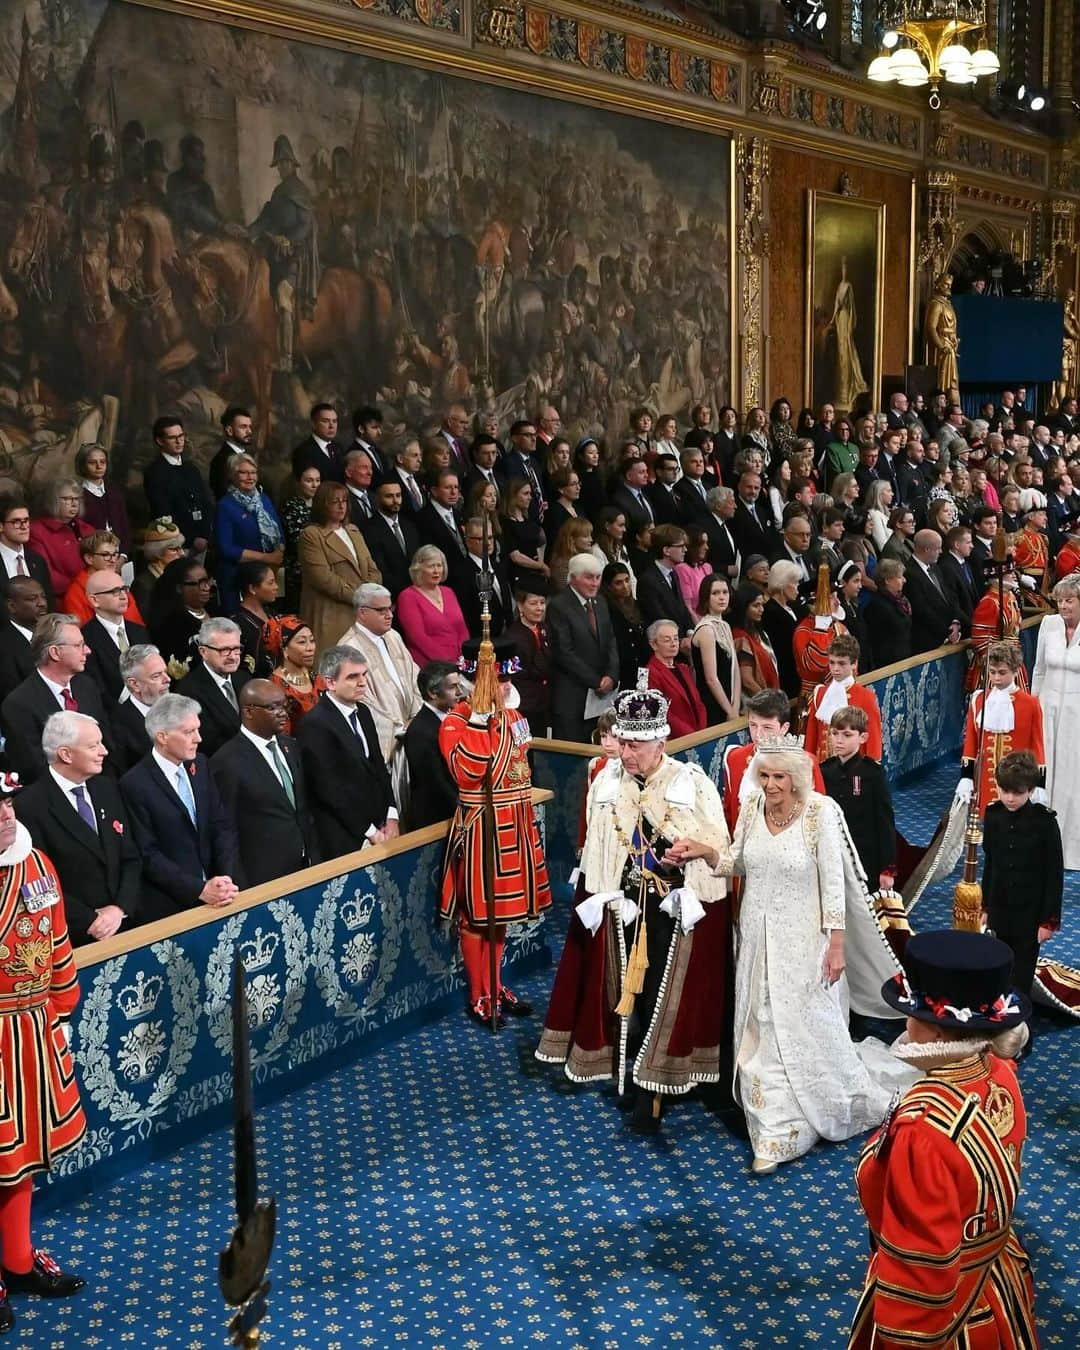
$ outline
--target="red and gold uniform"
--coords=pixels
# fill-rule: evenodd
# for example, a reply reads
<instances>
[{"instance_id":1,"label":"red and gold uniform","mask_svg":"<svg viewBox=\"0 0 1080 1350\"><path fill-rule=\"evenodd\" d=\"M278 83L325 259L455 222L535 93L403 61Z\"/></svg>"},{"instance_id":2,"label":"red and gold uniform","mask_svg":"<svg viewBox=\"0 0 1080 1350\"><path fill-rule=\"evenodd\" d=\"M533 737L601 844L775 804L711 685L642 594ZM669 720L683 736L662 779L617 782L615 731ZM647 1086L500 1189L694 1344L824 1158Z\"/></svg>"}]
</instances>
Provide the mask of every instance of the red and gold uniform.
<instances>
[{"instance_id":1,"label":"red and gold uniform","mask_svg":"<svg viewBox=\"0 0 1080 1350\"><path fill-rule=\"evenodd\" d=\"M496 711L478 724L467 701L448 714L440 728L439 746L459 791L459 802L448 837L439 913L445 919L457 917L472 1005L502 991L491 991L486 932L488 914L485 875L485 857L488 835L485 819L485 775L490 764L494 814L494 916L497 926L497 970L501 962L506 924L538 917L551 903L550 884L531 797L532 782L528 758L530 731L526 717L515 711Z\"/></svg>"},{"instance_id":2,"label":"red and gold uniform","mask_svg":"<svg viewBox=\"0 0 1080 1350\"><path fill-rule=\"evenodd\" d=\"M1024 599L1031 607L1048 608L1048 601L1041 592L1050 564L1048 537L1032 525L1027 525L1015 538L1013 547L1014 561L1019 572L1032 578L1036 584L1036 589L1023 592Z\"/></svg>"},{"instance_id":3,"label":"red and gold uniform","mask_svg":"<svg viewBox=\"0 0 1080 1350\"><path fill-rule=\"evenodd\" d=\"M1056 576L1058 580L1080 571L1080 536L1070 535L1059 550L1055 562Z\"/></svg>"},{"instance_id":4,"label":"red and gold uniform","mask_svg":"<svg viewBox=\"0 0 1080 1350\"><path fill-rule=\"evenodd\" d=\"M989 804L998 800L996 768L1004 756L1013 752L1027 750L1033 754L1039 766L1045 771L1042 707L1038 699L1021 689L1014 688L1008 693L1013 709L1013 730L1003 732L987 731L983 738L983 756L976 790L980 816ZM972 778L978 760L980 732L984 695L981 689L972 695L966 715L962 755L962 774Z\"/></svg>"},{"instance_id":5,"label":"red and gold uniform","mask_svg":"<svg viewBox=\"0 0 1080 1350\"><path fill-rule=\"evenodd\" d=\"M829 677L828 647L836 636L850 633L845 623L830 615L827 626L818 626L820 615L808 614L799 621L792 636L792 647L796 669L801 681L800 700L807 700L819 683Z\"/></svg>"},{"instance_id":6,"label":"red and gold uniform","mask_svg":"<svg viewBox=\"0 0 1080 1350\"><path fill-rule=\"evenodd\" d=\"M883 748L881 714L877 699L872 689L853 683L845 689L847 705L860 708L868 715L868 739L861 753L880 763L883 755ZM804 742L804 750L819 761L829 757L828 738L828 726L816 716L831 681L815 686L808 703Z\"/></svg>"},{"instance_id":7,"label":"red and gold uniform","mask_svg":"<svg viewBox=\"0 0 1080 1350\"><path fill-rule=\"evenodd\" d=\"M1006 586L1003 590L1004 612L999 601L998 584L994 579L973 612L971 639L971 658L966 681L968 693L982 686L983 669L986 653L991 644L998 641L1007 641L1019 644L1019 635L1023 616L1016 592ZM1022 664L1017 674L1017 682L1025 691L1028 686L1026 670Z\"/></svg>"},{"instance_id":8,"label":"red and gold uniform","mask_svg":"<svg viewBox=\"0 0 1080 1350\"><path fill-rule=\"evenodd\" d=\"M1030 1262L1011 1225L1020 1183L1021 1154L1026 1135L1026 1115L1013 1063L984 1050L936 1069L909 1090L890 1119L865 1147L857 1168L857 1185L870 1230L872 1252L848 1350L906 1350L910 1347L938 1350L1033 1350L1038 1346Z\"/></svg>"}]
</instances>

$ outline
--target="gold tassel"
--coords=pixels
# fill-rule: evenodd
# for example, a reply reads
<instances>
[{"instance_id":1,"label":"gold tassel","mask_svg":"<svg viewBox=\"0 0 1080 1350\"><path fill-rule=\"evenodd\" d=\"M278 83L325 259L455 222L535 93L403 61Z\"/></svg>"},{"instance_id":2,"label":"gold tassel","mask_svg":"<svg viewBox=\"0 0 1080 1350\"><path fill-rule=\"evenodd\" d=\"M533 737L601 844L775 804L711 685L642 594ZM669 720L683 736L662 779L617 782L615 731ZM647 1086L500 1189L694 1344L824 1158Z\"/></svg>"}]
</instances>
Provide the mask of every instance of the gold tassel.
<instances>
[{"instance_id":1,"label":"gold tassel","mask_svg":"<svg viewBox=\"0 0 1080 1350\"><path fill-rule=\"evenodd\" d=\"M953 918L953 927L960 930L978 931L980 927L980 919L982 904L982 889L978 883L962 881L956 884L954 891Z\"/></svg>"},{"instance_id":2,"label":"gold tassel","mask_svg":"<svg viewBox=\"0 0 1080 1350\"><path fill-rule=\"evenodd\" d=\"M622 996L615 1009L616 1014L623 1017L629 1016L633 1010L636 995L642 991L644 983L644 976L649 964L647 955L644 898L642 896L639 925L635 941L628 960Z\"/></svg>"}]
</instances>

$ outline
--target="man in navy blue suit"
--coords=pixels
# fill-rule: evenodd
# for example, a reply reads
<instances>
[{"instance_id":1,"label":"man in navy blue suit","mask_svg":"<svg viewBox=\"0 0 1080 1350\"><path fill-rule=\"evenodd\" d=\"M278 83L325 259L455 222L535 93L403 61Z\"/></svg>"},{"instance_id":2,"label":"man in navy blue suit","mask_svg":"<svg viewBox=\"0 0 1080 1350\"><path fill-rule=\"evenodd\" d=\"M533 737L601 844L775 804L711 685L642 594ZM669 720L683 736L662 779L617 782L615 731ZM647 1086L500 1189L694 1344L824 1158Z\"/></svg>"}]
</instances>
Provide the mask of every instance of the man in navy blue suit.
<instances>
[{"instance_id":1,"label":"man in navy blue suit","mask_svg":"<svg viewBox=\"0 0 1080 1350\"><path fill-rule=\"evenodd\" d=\"M121 779L121 791L143 862L143 893L141 915L144 922L193 908L202 903L214 907L226 906L236 895L241 883L237 834L222 805L207 759L197 751L200 743L198 702L179 695L166 693L151 708L144 721L153 749Z\"/></svg>"}]
</instances>

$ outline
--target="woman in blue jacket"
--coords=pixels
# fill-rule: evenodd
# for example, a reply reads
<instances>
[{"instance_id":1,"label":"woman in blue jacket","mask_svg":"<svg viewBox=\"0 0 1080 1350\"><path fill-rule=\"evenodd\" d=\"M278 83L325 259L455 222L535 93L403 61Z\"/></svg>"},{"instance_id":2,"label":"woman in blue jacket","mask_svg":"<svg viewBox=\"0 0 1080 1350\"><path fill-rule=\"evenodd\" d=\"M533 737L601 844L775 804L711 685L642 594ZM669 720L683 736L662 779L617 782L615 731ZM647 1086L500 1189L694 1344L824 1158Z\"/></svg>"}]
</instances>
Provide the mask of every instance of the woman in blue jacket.
<instances>
[{"instance_id":1,"label":"woman in blue jacket","mask_svg":"<svg viewBox=\"0 0 1080 1350\"><path fill-rule=\"evenodd\" d=\"M283 563L284 532L275 508L267 495L259 490L257 465L251 456L239 453L228 466L231 486L216 508L214 538L217 561L216 573L223 612L229 613L238 606L240 598L236 589L235 572L240 561L264 562L275 569Z\"/></svg>"}]
</instances>

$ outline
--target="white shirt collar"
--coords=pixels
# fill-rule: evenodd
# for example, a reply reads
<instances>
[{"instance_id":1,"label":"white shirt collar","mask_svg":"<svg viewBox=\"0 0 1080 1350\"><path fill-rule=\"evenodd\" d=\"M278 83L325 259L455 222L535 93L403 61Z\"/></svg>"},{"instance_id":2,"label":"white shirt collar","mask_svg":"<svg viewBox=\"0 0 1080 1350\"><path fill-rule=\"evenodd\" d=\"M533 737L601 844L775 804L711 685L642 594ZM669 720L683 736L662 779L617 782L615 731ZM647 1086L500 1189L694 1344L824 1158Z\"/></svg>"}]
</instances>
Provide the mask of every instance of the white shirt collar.
<instances>
[{"instance_id":1,"label":"white shirt collar","mask_svg":"<svg viewBox=\"0 0 1080 1350\"><path fill-rule=\"evenodd\" d=\"M84 490L96 497L103 498L106 492L106 487L104 483L96 483L85 479L80 481Z\"/></svg>"},{"instance_id":2,"label":"white shirt collar","mask_svg":"<svg viewBox=\"0 0 1080 1350\"><path fill-rule=\"evenodd\" d=\"M16 623L12 620L12 626L29 641L31 641L33 637L33 630L28 629Z\"/></svg>"},{"instance_id":3,"label":"white shirt collar","mask_svg":"<svg viewBox=\"0 0 1080 1350\"><path fill-rule=\"evenodd\" d=\"M387 523L390 528L400 527L400 514L396 516L388 515L380 510L377 514Z\"/></svg>"},{"instance_id":4,"label":"white shirt collar","mask_svg":"<svg viewBox=\"0 0 1080 1350\"><path fill-rule=\"evenodd\" d=\"M184 463L184 456L178 456L167 453L163 453L163 457L167 463L174 467L181 467Z\"/></svg>"},{"instance_id":5,"label":"white shirt collar","mask_svg":"<svg viewBox=\"0 0 1080 1350\"><path fill-rule=\"evenodd\" d=\"M127 693L128 694L127 701L136 708L144 719L150 710L150 705L145 705L128 690Z\"/></svg>"},{"instance_id":6,"label":"white shirt collar","mask_svg":"<svg viewBox=\"0 0 1080 1350\"><path fill-rule=\"evenodd\" d=\"M349 492L353 495L366 501L368 494L368 490L355 487L352 483L346 485Z\"/></svg>"},{"instance_id":7,"label":"white shirt collar","mask_svg":"<svg viewBox=\"0 0 1080 1350\"><path fill-rule=\"evenodd\" d=\"M95 616L98 621L115 640L117 640L123 624L123 620L109 618L98 612Z\"/></svg>"},{"instance_id":8,"label":"white shirt collar","mask_svg":"<svg viewBox=\"0 0 1080 1350\"><path fill-rule=\"evenodd\" d=\"M49 772L55 783L66 795L71 803L73 809L78 809L73 799L73 793L80 787L88 789L87 781L76 783L69 780L57 772L53 766L49 766ZM87 789L87 799L89 799L89 794Z\"/></svg>"},{"instance_id":9,"label":"white shirt collar","mask_svg":"<svg viewBox=\"0 0 1080 1350\"><path fill-rule=\"evenodd\" d=\"M44 675L42 671L38 669L38 673L40 677L54 694L58 702L62 703L62 691L66 688L70 690L70 683L66 684L58 684L48 677Z\"/></svg>"},{"instance_id":10,"label":"white shirt collar","mask_svg":"<svg viewBox=\"0 0 1080 1350\"><path fill-rule=\"evenodd\" d=\"M330 442L318 436L313 433L312 438L318 447L325 453L327 453Z\"/></svg>"},{"instance_id":11,"label":"white shirt collar","mask_svg":"<svg viewBox=\"0 0 1080 1350\"><path fill-rule=\"evenodd\" d=\"M240 446L230 439L226 437L226 444L231 451L235 454L247 453L244 447Z\"/></svg>"},{"instance_id":12,"label":"white shirt collar","mask_svg":"<svg viewBox=\"0 0 1080 1350\"><path fill-rule=\"evenodd\" d=\"M184 768L183 764L175 764L163 757L155 746L151 751L153 759L171 786L175 787L177 770Z\"/></svg>"},{"instance_id":13,"label":"white shirt collar","mask_svg":"<svg viewBox=\"0 0 1080 1350\"><path fill-rule=\"evenodd\" d=\"M445 711L438 709L435 705L430 702L425 700L423 705L436 715L440 722L444 721L447 716L449 710Z\"/></svg>"},{"instance_id":14,"label":"white shirt collar","mask_svg":"<svg viewBox=\"0 0 1080 1350\"><path fill-rule=\"evenodd\" d=\"M5 561L9 558L15 560L21 557L25 560L25 553L23 548L14 548L4 542L0 542L0 555Z\"/></svg>"},{"instance_id":15,"label":"white shirt collar","mask_svg":"<svg viewBox=\"0 0 1080 1350\"><path fill-rule=\"evenodd\" d=\"M258 735L251 731L247 726L242 724L239 732L260 749L263 753L268 755L272 745L276 743L276 737L265 738Z\"/></svg>"},{"instance_id":16,"label":"white shirt collar","mask_svg":"<svg viewBox=\"0 0 1080 1350\"><path fill-rule=\"evenodd\" d=\"M355 711L356 705L347 705L338 700L331 694L328 691L325 696L329 703L333 705L350 725L353 712Z\"/></svg>"}]
</instances>

